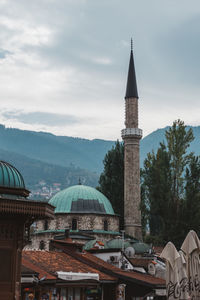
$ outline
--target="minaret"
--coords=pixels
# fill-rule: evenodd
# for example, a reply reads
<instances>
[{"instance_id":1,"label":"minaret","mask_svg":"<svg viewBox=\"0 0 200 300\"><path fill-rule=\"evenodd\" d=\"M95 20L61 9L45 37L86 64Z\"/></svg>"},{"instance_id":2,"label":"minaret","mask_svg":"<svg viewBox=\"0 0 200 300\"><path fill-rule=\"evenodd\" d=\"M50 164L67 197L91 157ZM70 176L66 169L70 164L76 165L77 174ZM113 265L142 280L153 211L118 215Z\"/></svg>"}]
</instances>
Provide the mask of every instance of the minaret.
<instances>
[{"instance_id":1,"label":"minaret","mask_svg":"<svg viewBox=\"0 0 200 300\"><path fill-rule=\"evenodd\" d=\"M138 128L138 96L134 62L133 54L132 39L131 40L131 49L129 66L127 83L125 99L125 129L122 130L122 137L124 141L124 225L126 234L141 240L142 239L141 226L140 198L140 170L139 147L140 140L142 137L142 130Z\"/></svg>"}]
</instances>

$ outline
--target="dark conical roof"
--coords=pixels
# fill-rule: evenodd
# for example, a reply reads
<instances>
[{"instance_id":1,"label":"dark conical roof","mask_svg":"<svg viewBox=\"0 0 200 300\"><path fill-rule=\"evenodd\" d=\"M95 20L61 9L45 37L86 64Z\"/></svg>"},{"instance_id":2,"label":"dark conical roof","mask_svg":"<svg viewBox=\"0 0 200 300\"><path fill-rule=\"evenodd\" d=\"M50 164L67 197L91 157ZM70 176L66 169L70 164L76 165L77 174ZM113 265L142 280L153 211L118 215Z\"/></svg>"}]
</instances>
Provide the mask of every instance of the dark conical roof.
<instances>
[{"instance_id":1,"label":"dark conical roof","mask_svg":"<svg viewBox=\"0 0 200 300\"><path fill-rule=\"evenodd\" d=\"M131 47L130 59L129 66L129 68L127 82L126 92L125 99L130 98L139 98L138 95L137 86L135 70L134 63L133 52Z\"/></svg>"}]
</instances>

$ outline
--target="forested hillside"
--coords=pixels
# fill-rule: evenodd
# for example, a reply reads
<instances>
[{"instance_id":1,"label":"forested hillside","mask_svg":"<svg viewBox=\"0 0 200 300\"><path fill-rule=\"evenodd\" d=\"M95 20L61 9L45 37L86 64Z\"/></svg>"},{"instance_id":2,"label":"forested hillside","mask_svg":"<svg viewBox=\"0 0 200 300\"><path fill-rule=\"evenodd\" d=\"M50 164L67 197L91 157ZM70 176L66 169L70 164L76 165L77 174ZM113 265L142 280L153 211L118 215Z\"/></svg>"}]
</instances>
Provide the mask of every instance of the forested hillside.
<instances>
[{"instance_id":1,"label":"forested hillside","mask_svg":"<svg viewBox=\"0 0 200 300\"><path fill-rule=\"evenodd\" d=\"M0 159L7 161L16 166L23 175L27 186L31 190L41 192L41 190L44 195L54 193L56 189L61 189L79 182L79 177L81 182L87 185L96 186L98 185L99 176L103 169L103 160L106 154L112 147L116 141L94 140L90 140L64 136L57 136L50 133L30 131L10 128L0 125ZM146 157L147 153L158 149L160 143L165 139L164 135L166 128L156 130L141 140L140 155L141 167L143 166L143 162ZM196 127L192 127L195 138L188 151L194 151L196 155L200 155L200 126Z\"/></svg>"}]
</instances>

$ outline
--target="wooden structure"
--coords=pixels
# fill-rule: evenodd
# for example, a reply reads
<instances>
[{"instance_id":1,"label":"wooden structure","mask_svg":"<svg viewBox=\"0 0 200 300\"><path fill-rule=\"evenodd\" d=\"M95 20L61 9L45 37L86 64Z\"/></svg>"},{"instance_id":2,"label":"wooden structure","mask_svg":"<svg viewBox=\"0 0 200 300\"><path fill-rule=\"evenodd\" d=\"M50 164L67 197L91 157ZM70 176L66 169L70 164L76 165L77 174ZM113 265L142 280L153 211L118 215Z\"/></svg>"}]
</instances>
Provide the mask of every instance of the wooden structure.
<instances>
[{"instance_id":1,"label":"wooden structure","mask_svg":"<svg viewBox=\"0 0 200 300\"><path fill-rule=\"evenodd\" d=\"M54 207L46 203L33 201L26 199L30 192L26 190L22 176L15 168L6 162L0 161L0 270L1 268L0 277L0 299L7 300L20 299L21 263L21 255L24 245L28 242L29 238L30 225L37 219L52 218L54 213Z\"/></svg>"}]
</instances>

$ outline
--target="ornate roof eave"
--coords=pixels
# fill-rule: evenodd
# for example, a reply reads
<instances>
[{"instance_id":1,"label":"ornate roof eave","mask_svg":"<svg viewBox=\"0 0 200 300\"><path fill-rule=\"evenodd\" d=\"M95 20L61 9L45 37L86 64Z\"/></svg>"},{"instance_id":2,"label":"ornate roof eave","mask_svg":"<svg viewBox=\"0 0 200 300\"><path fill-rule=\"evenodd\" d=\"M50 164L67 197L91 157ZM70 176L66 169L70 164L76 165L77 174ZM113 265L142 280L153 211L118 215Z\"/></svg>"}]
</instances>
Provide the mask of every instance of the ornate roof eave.
<instances>
[{"instance_id":1,"label":"ornate roof eave","mask_svg":"<svg viewBox=\"0 0 200 300\"><path fill-rule=\"evenodd\" d=\"M24 188L20 188L10 187L0 186L0 194L16 195L19 196L17 195L24 197L28 197L30 193L30 191Z\"/></svg>"},{"instance_id":2,"label":"ornate roof eave","mask_svg":"<svg viewBox=\"0 0 200 300\"><path fill-rule=\"evenodd\" d=\"M0 216L6 216L11 215L11 216L15 215L17 217L32 218L33 220L50 218L50 219L54 218L54 207L51 205L45 202L36 201L32 200L16 199L11 199L3 197L0 197Z\"/></svg>"}]
</instances>

